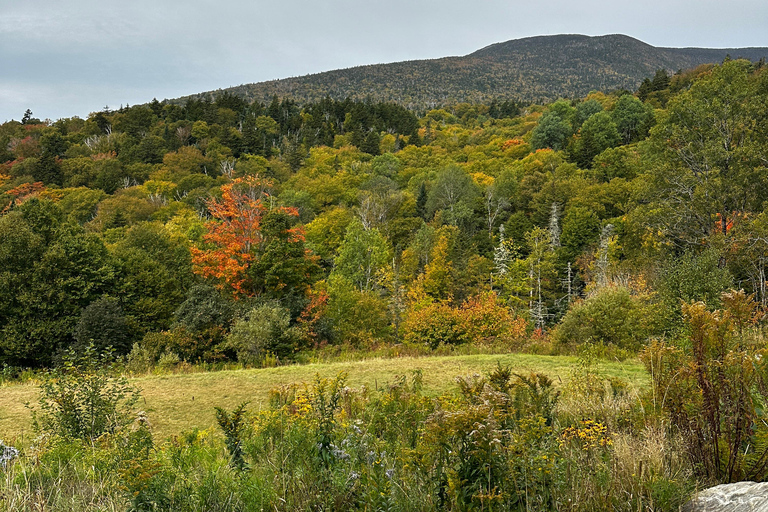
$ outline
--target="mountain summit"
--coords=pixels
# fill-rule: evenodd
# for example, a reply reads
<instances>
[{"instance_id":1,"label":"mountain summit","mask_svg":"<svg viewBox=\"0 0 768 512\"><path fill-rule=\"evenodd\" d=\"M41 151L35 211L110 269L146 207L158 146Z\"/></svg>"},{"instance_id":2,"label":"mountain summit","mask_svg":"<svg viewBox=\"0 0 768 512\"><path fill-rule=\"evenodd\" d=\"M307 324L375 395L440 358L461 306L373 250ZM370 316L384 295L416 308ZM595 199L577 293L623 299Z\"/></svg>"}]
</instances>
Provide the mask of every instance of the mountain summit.
<instances>
[{"instance_id":1,"label":"mountain summit","mask_svg":"<svg viewBox=\"0 0 768 512\"><path fill-rule=\"evenodd\" d=\"M749 59L755 61L768 57L768 48L743 48L723 49L655 47L625 35L586 36L582 35L553 35L524 38L490 45L466 56L362 66L290 78L243 85L221 90L202 93L183 98L212 98L225 91L250 100L269 102L274 95L291 98L299 102L317 101L327 96L338 99L393 101L410 108L418 109L431 108L454 102L486 102L496 98L523 101L549 101L562 97L581 97L593 90L636 89L644 78L653 76L658 68L673 72L707 63L717 63L728 57Z\"/></svg>"}]
</instances>

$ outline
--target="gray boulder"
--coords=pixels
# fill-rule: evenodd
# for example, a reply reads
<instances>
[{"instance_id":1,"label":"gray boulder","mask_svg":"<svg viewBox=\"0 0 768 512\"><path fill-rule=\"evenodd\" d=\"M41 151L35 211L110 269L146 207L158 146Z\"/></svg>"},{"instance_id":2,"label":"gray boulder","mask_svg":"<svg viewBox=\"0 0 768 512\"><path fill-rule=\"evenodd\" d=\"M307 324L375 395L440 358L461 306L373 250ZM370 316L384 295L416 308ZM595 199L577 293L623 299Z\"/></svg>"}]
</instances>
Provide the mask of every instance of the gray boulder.
<instances>
[{"instance_id":1,"label":"gray boulder","mask_svg":"<svg viewBox=\"0 0 768 512\"><path fill-rule=\"evenodd\" d=\"M700 492L681 508L683 512L768 512L768 483L758 483L746 481L719 485Z\"/></svg>"}]
</instances>

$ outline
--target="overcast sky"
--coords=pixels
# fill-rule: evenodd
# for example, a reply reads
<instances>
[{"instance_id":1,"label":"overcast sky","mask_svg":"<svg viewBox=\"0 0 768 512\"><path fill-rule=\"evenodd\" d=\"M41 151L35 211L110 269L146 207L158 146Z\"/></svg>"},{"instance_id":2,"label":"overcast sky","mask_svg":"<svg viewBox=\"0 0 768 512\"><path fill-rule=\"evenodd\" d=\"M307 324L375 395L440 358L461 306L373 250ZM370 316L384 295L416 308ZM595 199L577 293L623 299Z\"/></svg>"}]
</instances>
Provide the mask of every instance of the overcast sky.
<instances>
[{"instance_id":1,"label":"overcast sky","mask_svg":"<svg viewBox=\"0 0 768 512\"><path fill-rule=\"evenodd\" d=\"M83 117L106 106L113 108L243 84L361 65L467 54L490 44L535 35L574 33L590 35L625 34L656 46L735 47L768 46L768 2L764 0L649 0L642 2L541 0L391 0L387 1L335 0L0 0L0 122L21 118L27 107L39 118Z\"/></svg>"}]
</instances>

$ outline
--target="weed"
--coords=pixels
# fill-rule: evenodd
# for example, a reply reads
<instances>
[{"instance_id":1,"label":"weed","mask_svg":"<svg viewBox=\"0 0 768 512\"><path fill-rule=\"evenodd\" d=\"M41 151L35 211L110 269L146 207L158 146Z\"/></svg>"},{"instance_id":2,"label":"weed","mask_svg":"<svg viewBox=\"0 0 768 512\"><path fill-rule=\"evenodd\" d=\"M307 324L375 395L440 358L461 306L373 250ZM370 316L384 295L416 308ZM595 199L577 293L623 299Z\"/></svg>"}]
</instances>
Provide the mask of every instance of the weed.
<instances>
[{"instance_id":1,"label":"weed","mask_svg":"<svg viewBox=\"0 0 768 512\"><path fill-rule=\"evenodd\" d=\"M216 407L216 419L225 436L225 443L230 456L230 465L235 469L239 471L245 470L248 466L244 459L243 444L243 435L245 423L245 409L247 402L242 403L230 413L219 407Z\"/></svg>"}]
</instances>

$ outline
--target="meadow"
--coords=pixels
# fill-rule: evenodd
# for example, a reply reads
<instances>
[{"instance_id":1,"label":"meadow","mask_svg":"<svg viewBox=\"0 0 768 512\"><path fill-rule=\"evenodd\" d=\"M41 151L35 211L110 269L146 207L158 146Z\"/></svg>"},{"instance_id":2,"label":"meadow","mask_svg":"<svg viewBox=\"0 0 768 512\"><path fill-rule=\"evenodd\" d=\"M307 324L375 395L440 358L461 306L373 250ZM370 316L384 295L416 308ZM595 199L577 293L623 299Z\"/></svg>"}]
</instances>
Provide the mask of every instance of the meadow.
<instances>
[{"instance_id":1,"label":"meadow","mask_svg":"<svg viewBox=\"0 0 768 512\"><path fill-rule=\"evenodd\" d=\"M176 373L148 374L125 379L113 372L125 366L105 364L95 355L64 361L62 369L0 388L3 471L1 510L133 510L603 510L670 510L684 501L697 486L681 443L663 426L663 418L652 406L651 380L640 360L600 361L586 349L577 357L510 353L382 358L291 365L271 368L207 371L187 366ZM30 402L36 410L33 417L22 402ZM141 389L132 400L131 389Z\"/></svg>"},{"instance_id":2,"label":"meadow","mask_svg":"<svg viewBox=\"0 0 768 512\"><path fill-rule=\"evenodd\" d=\"M139 407L147 412L156 438L163 439L173 434L194 428L207 429L215 426L214 407L233 408L243 402L250 402L249 408L259 410L267 405L270 390L279 386L312 381L318 375L327 379L346 371L348 385L355 388L383 389L399 375L409 375L416 369L422 370L425 394L436 395L456 390L455 377L487 372L498 364L510 366L515 372L524 374L534 372L545 374L559 384L570 379L577 357L573 356L549 356L509 353L503 354L383 358L294 365L271 368L182 373L150 374L131 378L130 382L141 389L142 399ZM0 387L0 438L10 443L17 440L23 445L32 440L30 411L24 404L34 405L38 395L36 379L21 383L11 383ZM637 359L620 362L601 361L598 365L599 371L606 376L622 378L639 388L648 385L648 374Z\"/></svg>"}]
</instances>

